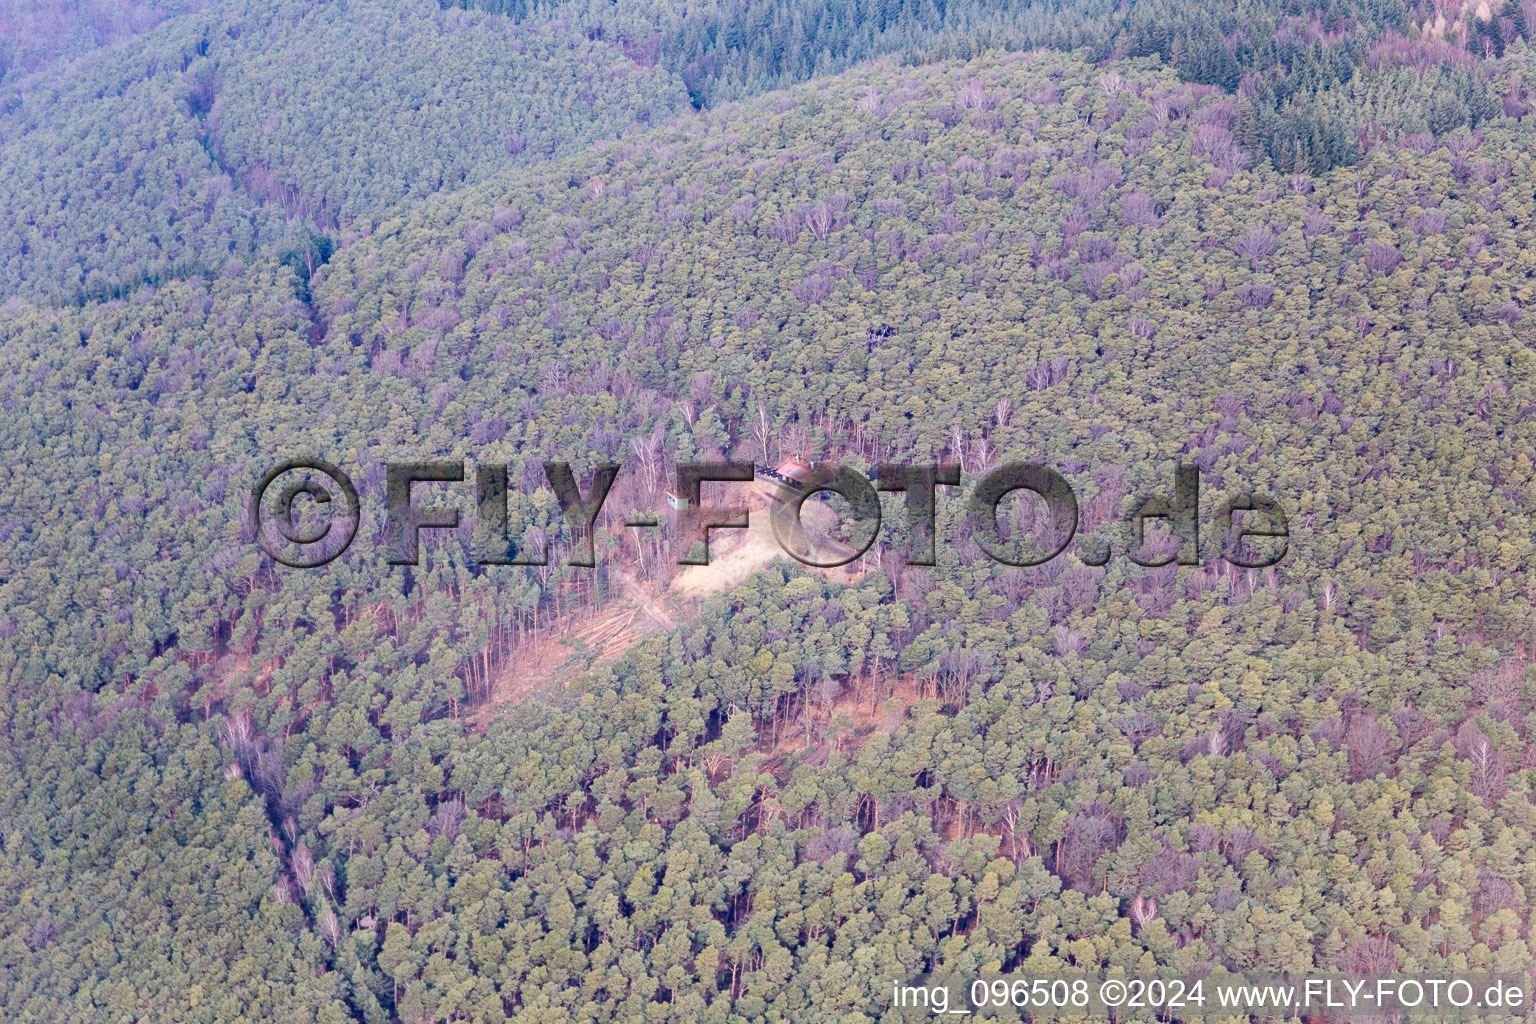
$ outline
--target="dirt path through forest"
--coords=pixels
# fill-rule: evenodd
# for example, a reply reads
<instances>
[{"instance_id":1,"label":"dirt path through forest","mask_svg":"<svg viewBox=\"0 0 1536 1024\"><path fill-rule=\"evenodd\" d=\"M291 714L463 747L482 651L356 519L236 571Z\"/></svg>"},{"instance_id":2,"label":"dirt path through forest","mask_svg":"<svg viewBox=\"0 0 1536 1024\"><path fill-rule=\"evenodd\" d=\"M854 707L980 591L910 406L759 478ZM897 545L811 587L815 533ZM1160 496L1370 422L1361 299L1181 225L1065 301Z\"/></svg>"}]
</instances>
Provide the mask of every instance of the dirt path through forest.
<instances>
[{"instance_id":1,"label":"dirt path through forest","mask_svg":"<svg viewBox=\"0 0 1536 1024\"><path fill-rule=\"evenodd\" d=\"M750 508L747 531L723 530L712 532L710 544L711 556L709 565L684 567L673 579L667 593L681 600L703 600L720 592L732 589L754 572L765 567L783 554L774 535L768 510L755 504Z\"/></svg>"}]
</instances>

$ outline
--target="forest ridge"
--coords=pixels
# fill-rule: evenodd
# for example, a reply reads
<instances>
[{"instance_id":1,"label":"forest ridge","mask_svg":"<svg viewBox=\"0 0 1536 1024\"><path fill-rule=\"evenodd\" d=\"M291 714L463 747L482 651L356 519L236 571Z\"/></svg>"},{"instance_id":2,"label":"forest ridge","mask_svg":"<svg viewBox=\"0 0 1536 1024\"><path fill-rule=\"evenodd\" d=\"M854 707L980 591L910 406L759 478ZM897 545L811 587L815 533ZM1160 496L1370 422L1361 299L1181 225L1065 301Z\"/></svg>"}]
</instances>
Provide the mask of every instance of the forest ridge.
<instances>
[{"instance_id":1,"label":"forest ridge","mask_svg":"<svg viewBox=\"0 0 1536 1024\"><path fill-rule=\"evenodd\" d=\"M1528 5L1276 4L536 4L467 12L411 3L155 6L80 38L36 30L48 7L3 22L0 368L0 1003L7 1021L876 1021L891 978L993 971L1530 973L1536 747L1531 514L1536 501L1536 203ZM940 496L937 565L911 566L898 497L866 558L833 574L777 560L709 598L677 586L678 531L665 497L680 461L946 463L974 481L1014 457L1056 467L1077 492L1082 530L1127 551L1134 507L1194 464L1208 508L1260 489L1285 502L1290 553L1276 566L1001 565L966 530L962 501ZM478 567L472 525L426 533L420 566L386 564L385 466L423 456L508 465L508 536L551 551L546 567ZM322 571L288 571L258 551L243 513L252 483L285 455L319 455L355 472L367 537ZM567 460L583 489L600 463L624 464L593 534L596 568L564 565L575 543L542 464ZM657 619L654 633L614 654L594 642L615 610ZM1029 534L1036 506L1016 501L1007 525ZM626 528L632 509L661 512L658 530Z\"/></svg>"}]
</instances>

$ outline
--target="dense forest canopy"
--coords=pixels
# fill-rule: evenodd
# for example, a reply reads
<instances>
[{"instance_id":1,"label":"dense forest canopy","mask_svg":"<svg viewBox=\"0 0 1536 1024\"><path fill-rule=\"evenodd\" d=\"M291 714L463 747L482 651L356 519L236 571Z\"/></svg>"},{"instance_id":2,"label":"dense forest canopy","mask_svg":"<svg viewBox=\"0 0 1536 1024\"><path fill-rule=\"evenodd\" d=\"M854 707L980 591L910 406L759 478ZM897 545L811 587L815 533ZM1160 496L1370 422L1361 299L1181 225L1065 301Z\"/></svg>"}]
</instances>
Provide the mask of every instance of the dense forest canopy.
<instances>
[{"instance_id":1,"label":"dense forest canopy","mask_svg":"<svg viewBox=\"0 0 1536 1024\"><path fill-rule=\"evenodd\" d=\"M1346 61L1307 89L1256 104L1270 57L1228 82L1200 80L1176 52L1126 44L1131 7L1000 8L1021 35L1074 23L1073 52L991 44L960 6L893 5L883 16L987 51L932 60L943 39L840 46L831 65L743 76L694 113L661 16L619 4L610 13L656 25L644 39L568 7L474 14L371 3L260 11L222 4L15 86L0 122L11 209L72 211L8 227L10 298L0 309L0 760L0 1005L16 1021L877 1021L892 977L1005 970L1530 972L1536 773L1531 505L1536 502L1536 167L1524 88L1536 67L1521 26L1484 54L1478 9L1423 11L1351 4L1320 14L1316 61ZM940 495L937 565L910 567L898 495L874 550L849 571L822 574L781 559L710 598L681 599L675 517L651 531L624 527L627 509L661 510L678 461L953 462L967 483L1011 457L1054 465L1077 490L1083 534L1113 543L1107 565L1090 567L1078 549L1034 569L1002 566L979 551L955 494ZM1200 467L1207 520L1234 495L1262 491L1287 508L1289 555L1269 570L1131 563L1129 517L1184 464ZM507 465L511 535L552 550L548 567L476 565L471 484L417 489L464 511L458 531L427 531L419 567L385 563L384 465L424 457ZM243 511L251 484L290 453L344 465L363 498L362 537L324 570L287 571L257 552ZM597 568L563 565L572 542L542 462L625 464L596 532ZM1378 126L1346 161L1275 160L1253 117L1295 105ZM611 610L653 614L634 594L674 596L667 627L611 656L592 639ZM285 194L235 174L212 207L181 179L197 154L290 173ZM1258 3L1210 12L1212 32L1289 24L1307 11ZM1371 58L1411 37L1433 60ZM522 153L483 142L518 117ZM1006 510L1012 529L1039 525L1022 500ZM788 5L753 5L753 18L803 18ZM567 660L535 686L548 647Z\"/></svg>"},{"instance_id":2,"label":"dense forest canopy","mask_svg":"<svg viewBox=\"0 0 1536 1024\"><path fill-rule=\"evenodd\" d=\"M140 282L219 271L227 260L262 250L285 255L305 276L329 254L345 229L360 218L657 121L687 104L682 88L667 72L639 67L614 47L559 27L517 27L501 18L439 10L432 4L357 0L320 4L283 0L276 3L223 3L193 17L175 19L131 45L110 48L0 91L0 186L5 215L0 244L6 260L3 293L69 301L124 295Z\"/></svg>"},{"instance_id":3,"label":"dense forest canopy","mask_svg":"<svg viewBox=\"0 0 1536 1024\"><path fill-rule=\"evenodd\" d=\"M117 0L13 0L0 9L0 82L16 79L38 71L55 62L81 56L101 46L122 42L155 27L167 18L204 9L214 0L151 0L142 4Z\"/></svg>"},{"instance_id":4,"label":"dense forest canopy","mask_svg":"<svg viewBox=\"0 0 1536 1024\"><path fill-rule=\"evenodd\" d=\"M1473 127L1500 112L1500 98L1476 69L1480 59L1502 57L1507 46L1536 32L1536 5L1515 0L1499 4L1392 0L1337 0L1306 4L1273 0L1168 0L1060 3L1037 0L852 0L793 0L783 3L720 0L683 4L645 0L465 0L464 5L531 22L553 15L576 18L592 37L621 40L627 51L680 73L696 106L707 106L826 74L883 54L900 54L908 61L967 58L987 49L1084 48L1096 59L1156 56L1191 83L1216 85L1238 95L1244 145L1284 170L1320 170L1355 162L1378 139L1418 131ZM1424 125L1404 130L1403 115Z\"/></svg>"}]
</instances>

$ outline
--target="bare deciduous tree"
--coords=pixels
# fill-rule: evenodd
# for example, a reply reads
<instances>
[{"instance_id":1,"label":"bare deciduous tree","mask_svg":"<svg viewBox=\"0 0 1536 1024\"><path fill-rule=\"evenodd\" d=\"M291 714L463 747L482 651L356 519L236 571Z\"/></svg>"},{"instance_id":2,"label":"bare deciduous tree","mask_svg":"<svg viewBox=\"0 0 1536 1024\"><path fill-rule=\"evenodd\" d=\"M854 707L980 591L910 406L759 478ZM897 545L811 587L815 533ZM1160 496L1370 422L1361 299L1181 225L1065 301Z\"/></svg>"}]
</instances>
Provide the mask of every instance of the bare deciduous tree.
<instances>
[{"instance_id":1,"label":"bare deciduous tree","mask_svg":"<svg viewBox=\"0 0 1536 1024\"><path fill-rule=\"evenodd\" d=\"M1353 776L1358 781L1375 776L1380 759L1396 748L1396 743L1388 732L1372 717L1360 717L1355 720L1345 737L1345 743L1350 752Z\"/></svg>"},{"instance_id":2,"label":"bare deciduous tree","mask_svg":"<svg viewBox=\"0 0 1536 1024\"><path fill-rule=\"evenodd\" d=\"M751 430L762 464L766 465L771 464L775 437L773 421L764 403L759 402L751 421Z\"/></svg>"}]
</instances>

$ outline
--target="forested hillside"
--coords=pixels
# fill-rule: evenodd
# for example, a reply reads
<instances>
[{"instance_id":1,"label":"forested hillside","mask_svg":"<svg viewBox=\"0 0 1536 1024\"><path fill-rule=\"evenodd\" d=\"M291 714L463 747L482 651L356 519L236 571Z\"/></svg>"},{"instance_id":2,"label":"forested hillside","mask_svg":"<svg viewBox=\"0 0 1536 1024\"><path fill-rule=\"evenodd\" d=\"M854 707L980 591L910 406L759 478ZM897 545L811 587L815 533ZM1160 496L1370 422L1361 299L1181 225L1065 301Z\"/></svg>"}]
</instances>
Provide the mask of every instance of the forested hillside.
<instances>
[{"instance_id":1,"label":"forested hillside","mask_svg":"<svg viewBox=\"0 0 1536 1024\"><path fill-rule=\"evenodd\" d=\"M38 71L54 62L78 57L99 47L121 42L155 27L167 18L207 8L212 0L149 0L140 4L115 0L13 0L0 8L0 82L12 80Z\"/></svg>"},{"instance_id":2,"label":"forested hillside","mask_svg":"<svg viewBox=\"0 0 1536 1024\"><path fill-rule=\"evenodd\" d=\"M1520 85L1506 95L1490 92L1479 62L1502 57L1509 44L1536 34L1536 5L1523 1L1465 3L1460 0L1332 0L1304 5L1266 0L1139 0L1136 4L1098 0L1065 4L1035 0L943 0L933 3L896 0L790 0L784 3L720 0L683 5L645 0L463 0L464 5L531 22L556 14L577 19L591 36L619 39L638 59L657 62L681 74L696 105L707 106L826 74L883 54L901 54L907 62L972 56L986 49L1083 48L1095 59L1156 56L1189 83L1215 85L1238 95L1237 119L1245 147L1284 170L1320 171L1357 161L1372 144L1415 130L1447 131L1480 123L1525 102Z\"/></svg>"},{"instance_id":3,"label":"forested hillside","mask_svg":"<svg viewBox=\"0 0 1536 1024\"><path fill-rule=\"evenodd\" d=\"M0 242L5 280L0 292L66 302L123 295L141 282L219 272L226 260L263 250L284 256L305 275L325 258L356 219L650 124L687 105L676 77L636 65L618 47L589 40L566 26L518 28L500 17L441 11L432 2L363 0L321 4L235 1L166 24L143 38L0 90Z\"/></svg>"},{"instance_id":4,"label":"forested hillside","mask_svg":"<svg viewBox=\"0 0 1536 1024\"><path fill-rule=\"evenodd\" d=\"M2 310L0 592L6 715L0 1001L15 1020L879 1020L892 976L1005 969L1529 971L1535 764L1530 506L1536 502L1533 119L1512 109L1470 131L1435 123L1410 88L1389 91L1403 129L1327 173L1283 171L1244 144L1243 98L1158 62L1032 51L913 66L892 58L517 170L376 223L313 270L260 254L76 308L14 300ZM626 508L657 509L675 461L720 456L958 461L969 481L1004 458L1040 458L1073 481L1085 534L1114 540L1112 561L1011 569L982 557L951 496L941 500L938 566L908 567L895 504L880 546L846 579L777 564L692 613L682 627L471 729L499 675L516 671L542 628L615 599L620 569L662 583L676 560L671 533L623 530ZM428 457L510 463L513 535L553 543L548 569L474 565L470 486L443 488L467 513L457 535L430 534L421 567L384 564L383 463ZM1268 493L1288 509L1290 554L1272 570L1237 570L1211 550L1203 567L1129 563L1126 517L1183 462L1202 468L1207 517L1240 492ZM288 453L317 453L349 468L364 497L360 540L324 571L284 571L254 550L240 510L259 473ZM559 565L570 544L539 464L626 462L600 531L597 571ZM1492 95L1518 95L1532 59L1520 39L1475 71Z\"/></svg>"},{"instance_id":5,"label":"forested hillside","mask_svg":"<svg viewBox=\"0 0 1536 1024\"><path fill-rule=\"evenodd\" d=\"M1496 11L1487 6L1341 3L1299 14L1279 4L885 4L652 4L646 3L470 4L496 13L443 12L424 0L256 4L233 0L171 21L128 43L90 52L85 41L108 42L131 36L181 8L74 11L43 6L11 15L12 71L0 72L0 156L0 247L6 279L0 293L66 303L120 296L140 283L217 272L229 257L269 251L307 275L327 258L356 220L662 120L685 108L747 97L888 53L909 61L970 56L984 49L1082 48L1090 59L1156 56L1189 83L1219 86L1234 96L1233 131L1243 151L1286 172L1317 173L1361 160L1375 146L1427 131L1439 139L1529 110L1524 80L1503 73L1504 52L1536 33L1536 10L1511 0ZM48 70L53 51L81 58ZM18 79L14 68L45 70Z\"/></svg>"}]
</instances>

